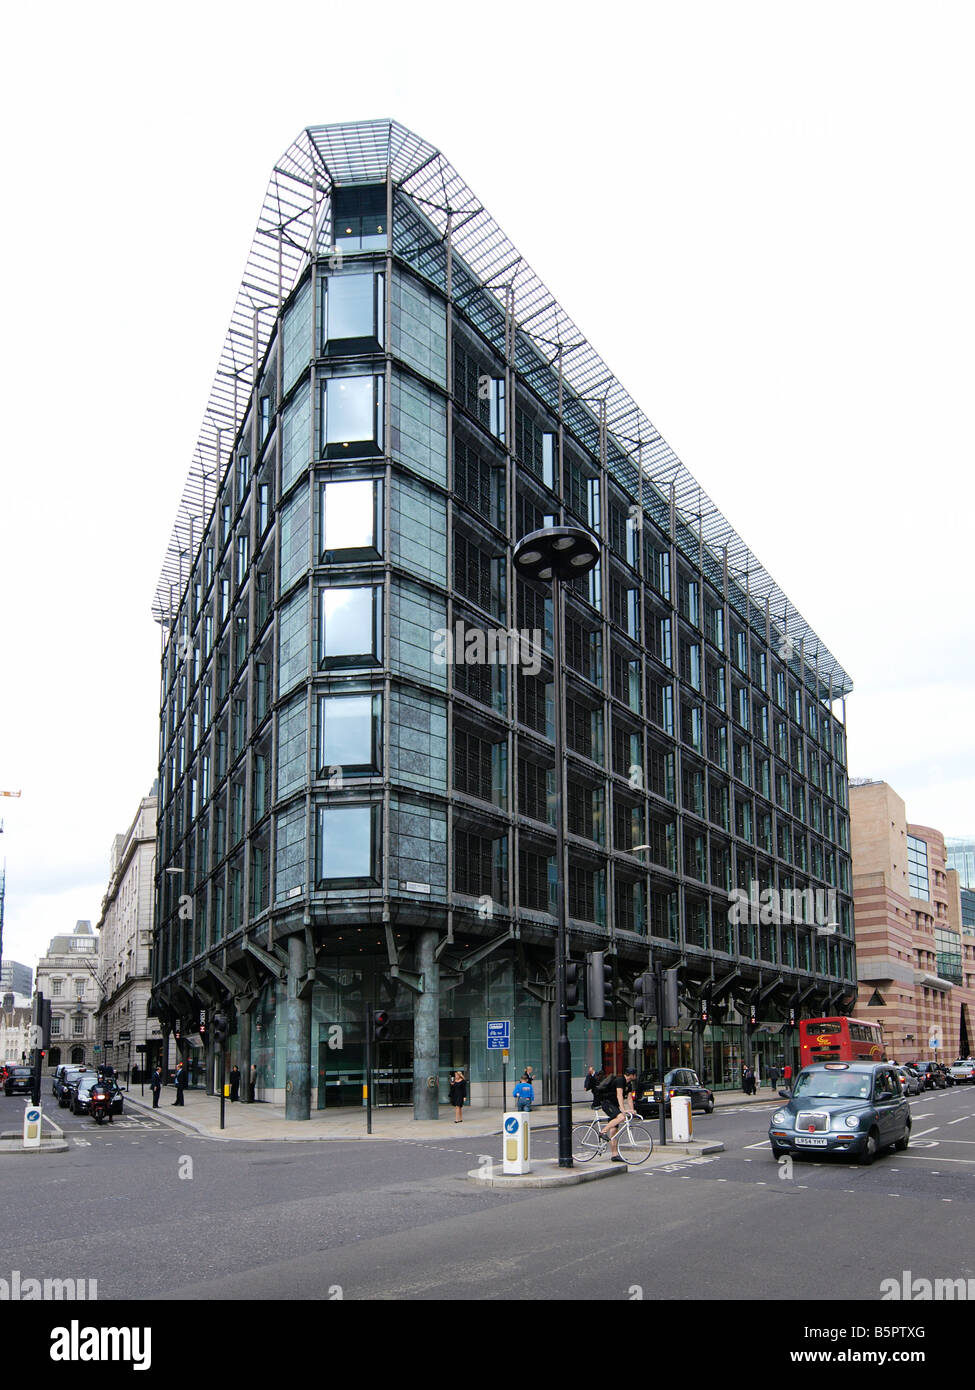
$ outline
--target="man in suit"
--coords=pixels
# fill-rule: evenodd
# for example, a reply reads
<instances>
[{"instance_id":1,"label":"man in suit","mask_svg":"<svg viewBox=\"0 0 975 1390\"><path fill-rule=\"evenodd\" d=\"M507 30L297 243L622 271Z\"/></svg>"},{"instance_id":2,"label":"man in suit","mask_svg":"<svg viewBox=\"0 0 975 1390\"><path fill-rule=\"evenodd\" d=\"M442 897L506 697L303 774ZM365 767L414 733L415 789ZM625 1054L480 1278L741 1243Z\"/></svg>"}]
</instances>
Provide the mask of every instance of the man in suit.
<instances>
[{"instance_id":1,"label":"man in suit","mask_svg":"<svg viewBox=\"0 0 975 1390\"><path fill-rule=\"evenodd\" d=\"M187 1081L187 1070L184 1062L180 1061L177 1067L174 1080L176 1089L176 1098L172 1104L180 1106L184 1106L184 1091Z\"/></svg>"},{"instance_id":2,"label":"man in suit","mask_svg":"<svg viewBox=\"0 0 975 1390\"><path fill-rule=\"evenodd\" d=\"M153 1071L150 1083L150 1087L153 1097L153 1108L158 1108L162 1085L162 1075L159 1066L156 1066Z\"/></svg>"}]
</instances>

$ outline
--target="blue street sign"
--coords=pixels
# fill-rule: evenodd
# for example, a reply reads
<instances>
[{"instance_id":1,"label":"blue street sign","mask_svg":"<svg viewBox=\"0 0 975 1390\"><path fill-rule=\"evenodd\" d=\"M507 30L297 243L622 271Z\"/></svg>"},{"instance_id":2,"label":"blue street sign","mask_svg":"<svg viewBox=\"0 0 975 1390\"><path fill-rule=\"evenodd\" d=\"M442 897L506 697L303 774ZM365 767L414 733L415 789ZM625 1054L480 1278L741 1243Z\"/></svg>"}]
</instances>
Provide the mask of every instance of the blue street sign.
<instances>
[{"instance_id":1,"label":"blue street sign","mask_svg":"<svg viewBox=\"0 0 975 1390\"><path fill-rule=\"evenodd\" d=\"M510 1046L510 1020L487 1021L487 1049L508 1050Z\"/></svg>"},{"instance_id":2,"label":"blue street sign","mask_svg":"<svg viewBox=\"0 0 975 1390\"><path fill-rule=\"evenodd\" d=\"M505 1131L512 1134L516 1133L519 1127L519 1122L517 1118L513 1117L510 1117L505 1120Z\"/></svg>"}]
</instances>

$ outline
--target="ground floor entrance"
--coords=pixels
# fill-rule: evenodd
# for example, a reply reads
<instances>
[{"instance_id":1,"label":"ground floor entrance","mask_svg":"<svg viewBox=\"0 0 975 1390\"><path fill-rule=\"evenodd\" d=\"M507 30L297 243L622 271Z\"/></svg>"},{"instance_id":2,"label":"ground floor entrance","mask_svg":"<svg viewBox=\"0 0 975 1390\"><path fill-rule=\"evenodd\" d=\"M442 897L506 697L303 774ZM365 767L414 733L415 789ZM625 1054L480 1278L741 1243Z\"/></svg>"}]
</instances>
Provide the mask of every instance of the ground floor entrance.
<instances>
[{"instance_id":1,"label":"ground floor entrance","mask_svg":"<svg viewBox=\"0 0 975 1390\"><path fill-rule=\"evenodd\" d=\"M345 1026L333 1024L324 1026L318 1045L317 1078L318 1109L331 1109L365 1103L366 1063L364 1024L351 1023ZM372 1100L375 1107L413 1106L414 1058L412 1033L408 1020L391 1020L389 1040L372 1043ZM447 1104L450 1075L459 1069L470 1075L470 1019L441 1017L438 1091L440 1103Z\"/></svg>"}]
</instances>

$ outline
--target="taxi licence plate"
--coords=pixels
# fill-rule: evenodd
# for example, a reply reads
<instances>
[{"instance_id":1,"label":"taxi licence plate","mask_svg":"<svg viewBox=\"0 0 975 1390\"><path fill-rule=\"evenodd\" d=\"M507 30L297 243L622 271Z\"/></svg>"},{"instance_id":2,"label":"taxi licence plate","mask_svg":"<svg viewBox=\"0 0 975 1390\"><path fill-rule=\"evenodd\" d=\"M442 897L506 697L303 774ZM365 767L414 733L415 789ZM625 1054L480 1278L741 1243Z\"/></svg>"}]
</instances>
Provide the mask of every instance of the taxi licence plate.
<instances>
[{"instance_id":1,"label":"taxi licence plate","mask_svg":"<svg viewBox=\"0 0 975 1390\"><path fill-rule=\"evenodd\" d=\"M826 1147L829 1140L825 1137L809 1137L797 1136L795 1142L799 1145L814 1147Z\"/></svg>"}]
</instances>

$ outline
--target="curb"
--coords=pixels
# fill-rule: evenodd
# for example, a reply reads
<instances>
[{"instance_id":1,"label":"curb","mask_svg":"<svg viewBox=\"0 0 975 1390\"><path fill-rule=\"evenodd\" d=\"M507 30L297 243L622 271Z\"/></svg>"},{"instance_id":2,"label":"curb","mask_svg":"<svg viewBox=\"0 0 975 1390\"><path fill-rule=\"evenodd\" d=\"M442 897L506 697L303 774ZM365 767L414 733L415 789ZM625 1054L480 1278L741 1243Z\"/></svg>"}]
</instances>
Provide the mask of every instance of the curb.
<instances>
[{"instance_id":1,"label":"curb","mask_svg":"<svg viewBox=\"0 0 975 1390\"><path fill-rule=\"evenodd\" d=\"M537 1170L528 1174L510 1175L492 1172L486 1176L482 1169L468 1171L467 1179L480 1187L510 1190L535 1189L548 1189L581 1184L597 1180L622 1176L627 1170L627 1164L581 1169L577 1167L570 1169L559 1168L557 1160L547 1160L537 1166Z\"/></svg>"},{"instance_id":2,"label":"curb","mask_svg":"<svg viewBox=\"0 0 975 1390\"><path fill-rule=\"evenodd\" d=\"M5 1136L0 1136L0 1156L8 1154L60 1153L69 1151L69 1145L64 1139L41 1139L40 1144L36 1146L25 1147L21 1135L14 1139L10 1139Z\"/></svg>"}]
</instances>

